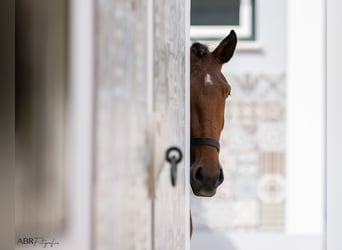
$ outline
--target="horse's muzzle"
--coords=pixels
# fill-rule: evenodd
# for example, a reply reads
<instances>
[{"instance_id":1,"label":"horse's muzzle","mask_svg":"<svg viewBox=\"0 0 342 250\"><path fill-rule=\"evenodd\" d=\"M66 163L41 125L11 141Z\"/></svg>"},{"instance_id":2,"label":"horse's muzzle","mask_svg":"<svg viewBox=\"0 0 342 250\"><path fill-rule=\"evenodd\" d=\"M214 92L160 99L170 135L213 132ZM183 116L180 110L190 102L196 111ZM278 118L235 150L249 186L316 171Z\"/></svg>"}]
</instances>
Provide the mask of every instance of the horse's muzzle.
<instances>
[{"instance_id":1,"label":"horse's muzzle","mask_svg":"<svg viewBox=\"0 0 342 250\"><path fill-rule=\"evenodd\" d=\"M190 173L190 183L193 191L195 195L200 196L210 197L215 195L216 193L216 188L223 182L224 178L223 171L221 167L217 168L216 167L217 171L213 171L206 166L202 165L198 165L200 166L193 166Z\"/></svg>"}]
</instances>

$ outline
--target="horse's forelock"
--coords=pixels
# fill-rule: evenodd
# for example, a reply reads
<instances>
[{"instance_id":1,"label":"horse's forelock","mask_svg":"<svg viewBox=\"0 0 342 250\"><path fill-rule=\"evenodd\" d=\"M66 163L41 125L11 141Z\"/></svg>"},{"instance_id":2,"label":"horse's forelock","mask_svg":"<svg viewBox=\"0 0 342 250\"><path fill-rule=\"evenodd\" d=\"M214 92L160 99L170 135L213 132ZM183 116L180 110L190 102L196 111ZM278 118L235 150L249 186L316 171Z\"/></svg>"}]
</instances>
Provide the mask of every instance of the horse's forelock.
<instances>
[{"instance_id":1,"label":"horse's forelock","mask_svg":"<svg viewBox=\"0 0 342 250\"><path fill-rule=\"evenodd\" d=\"M209 54L209 50L207 46L197 42L196 42L194 43L193 43L191 47L191 51L198 57L200 58L208 54Z\"/></svg>"}]
</instances>

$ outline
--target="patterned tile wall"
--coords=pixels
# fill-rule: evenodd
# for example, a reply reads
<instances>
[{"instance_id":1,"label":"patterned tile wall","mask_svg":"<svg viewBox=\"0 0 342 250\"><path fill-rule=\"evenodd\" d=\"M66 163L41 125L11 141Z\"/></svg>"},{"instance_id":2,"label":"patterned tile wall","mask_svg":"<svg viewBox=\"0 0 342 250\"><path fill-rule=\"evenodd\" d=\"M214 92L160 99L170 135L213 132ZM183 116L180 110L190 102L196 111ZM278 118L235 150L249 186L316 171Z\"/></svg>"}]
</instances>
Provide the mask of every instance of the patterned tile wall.
<instances>
[{"instance_id":1,"label":"patterned tile wall","mask_svg":"<svg viewBox=\"0 0 342 250\"><path fill-rule=\"evenodd\" d=\"M207 198L192 197L192 207L193 221L195 230L256 231L260 230L275 231L280 231L284 229L286 196L285 189L286 182L285 147L286 101L286 83L284 74L274 75L230 74L228 80L232 87L232 95L227 101L225 118L226 124L221 137L222 150L220 156L225 175L225 181L219 188L215 197Z\"/></svg>"}]
</instances>

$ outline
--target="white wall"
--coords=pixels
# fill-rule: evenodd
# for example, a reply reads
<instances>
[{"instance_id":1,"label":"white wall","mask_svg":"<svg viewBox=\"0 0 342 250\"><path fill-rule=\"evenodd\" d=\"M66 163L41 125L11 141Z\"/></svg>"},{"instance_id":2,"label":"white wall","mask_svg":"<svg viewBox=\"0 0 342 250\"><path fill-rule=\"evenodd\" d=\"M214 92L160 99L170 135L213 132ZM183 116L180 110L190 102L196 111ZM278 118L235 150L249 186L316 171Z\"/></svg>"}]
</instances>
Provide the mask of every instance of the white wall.
<instances>
[{"instance_id":1,"label":"white wall","mask_svg":"<svg viewBox=\"0 0 342 250\"><path fill-rule=\"evenodd\" d=\"M324 18L324 0L318 0L288 0L288 35L287 39L288 53L287 68L288 76L287 89L288 93L287 122L287 170L288 174L287 224L287 232L291 234L312 234L321 235L323 231L323 216L324 144L324 121L325 117L324 110L325 81L324 76L325 53L324 48L325 35Z\"/></svg>"}]
</instances>

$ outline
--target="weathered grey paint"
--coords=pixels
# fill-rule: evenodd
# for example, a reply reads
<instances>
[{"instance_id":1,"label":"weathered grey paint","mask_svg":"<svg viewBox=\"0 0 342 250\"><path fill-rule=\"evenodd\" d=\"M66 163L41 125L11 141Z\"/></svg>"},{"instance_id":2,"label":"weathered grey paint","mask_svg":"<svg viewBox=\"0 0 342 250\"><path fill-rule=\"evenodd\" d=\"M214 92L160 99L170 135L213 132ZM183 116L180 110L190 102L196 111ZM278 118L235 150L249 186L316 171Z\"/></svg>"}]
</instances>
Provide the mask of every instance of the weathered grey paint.
<instances>
[{"instance_id":1,"label":"weathered grey paint","mask_svg":"<svg viewBox=\"0 0 342 250\"><path fill-rule=\"evenodd\" d=\"M158 149L156 153L157 156L163 155L167 147L174 145L179 146L184 153L185 147L185 75L185 53L186 49L185 34L185 5L186 1L182 0L171 1L167 0L162 1L154 0L154 7L154 110L157 115L160 122L160 138L157 138ZM154 203L154 231L155 249L166 250L185 249L185 237L189 235L185 231L185 203L185 181L184 177L185 165L184 160L179 164L177 186L170 189L170 167L168 164L160 165L161 169L157 185L156 199Z\"/></svg>"},{"instance_id":2,"label":"weathered grey paint","mask_svg":"<svg viewBox=\"0 0 342 250\"><path fill-rule=\"evenodd\" d=\"M146 41L145 32L147 25L145 1L130 1L122 0L114 1L100 0L95 2L96 11L95 18L95 53L96 67L95 71L96 97L96 122L95 129L96 143L94 219L95 233L94 244L96 249L150 249L151 213L151 203L148 197L146 183L148 170L146 162L145 137L147 119L146 112L147 108L146 75Z\"/></svg>"},{"instance_id":3,"label":"weathered grey paint","mask_svg":"<svg viewBox=\"0 0 342 250\"><path fill-rule=\"evenodd\" d=\"M185 145L185 13L185 2L181 0L173 1L161 0L153 1L117 0L118 1L98 0L95 4L96 13L95 18L95 51L96 63L95 76L96 90L95 127L96 145L94 215L94 249L185 249L185 206L184 202L185 186L185 168L184 161L179 164L177 186L173 188L170 182L170 166L164 160L166 147L177 145L184 151ZM148 5L153 3L152 19L147 15ZM148 40L154 42L153 51L148 50ZM148 64L149 56L154 58L150 68ZM149 79L148 70L153 70L153 75ZM148 27L153 27L153 31L149 34ZM150 117L154 117L155 121L151 123ZM153 139L147 136L149 132Z\"/></svg>"}]
</instances>

